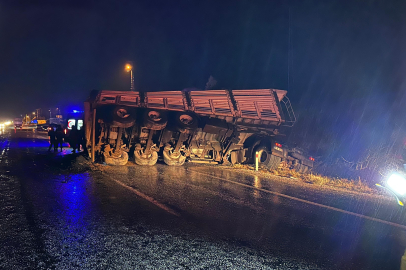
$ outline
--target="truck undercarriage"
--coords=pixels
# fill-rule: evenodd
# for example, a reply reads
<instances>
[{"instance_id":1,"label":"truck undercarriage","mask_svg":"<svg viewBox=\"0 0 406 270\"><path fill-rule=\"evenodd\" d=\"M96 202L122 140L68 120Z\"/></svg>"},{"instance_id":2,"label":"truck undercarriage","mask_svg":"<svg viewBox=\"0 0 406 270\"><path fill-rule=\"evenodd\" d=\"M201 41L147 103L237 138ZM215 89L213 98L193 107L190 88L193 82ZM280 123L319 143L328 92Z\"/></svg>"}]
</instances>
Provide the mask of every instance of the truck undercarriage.
<instances>
[{"instance_id":1,"label":"truck undercarriage","mask_svg":"<svg viewBox=\"0 0 406 270\"><path fill-rule=\"evenodd\" d=\"M292 152L280 146L274 139L282 125L292 126L295 120L292 108L284 90L268 89L255 89L253 90L216 90L196 91L192 90L151 92L93 91L85 105L85 127L88 152L92 154L92 160L102 161L111 165L125 165L130 157L137 165L155 165L160 156L167 165L176 166L182 165L187 161L193 162L223 164L253 163L256 151L260 154L259 159L261 165L271 169L277 168L282 160L306 172L314 164L304 157L292 157Z\"/></svg>"}]
</instances>

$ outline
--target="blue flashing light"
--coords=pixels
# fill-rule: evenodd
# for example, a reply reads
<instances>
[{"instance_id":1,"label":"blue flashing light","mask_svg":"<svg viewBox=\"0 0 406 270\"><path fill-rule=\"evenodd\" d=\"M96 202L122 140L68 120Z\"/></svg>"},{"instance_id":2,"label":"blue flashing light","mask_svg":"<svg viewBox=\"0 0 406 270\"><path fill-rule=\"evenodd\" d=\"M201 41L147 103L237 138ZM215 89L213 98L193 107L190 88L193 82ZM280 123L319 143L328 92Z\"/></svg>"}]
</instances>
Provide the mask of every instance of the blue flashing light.
<instances>
[{"instance_id":1,"label":"blue flashing light","mask_svg":"<svg viewBox=\"0 0 406 270\"><path fill-rule=\"evenodd\" d=\"M73 110L73 113L83 113L84 111L77 110Z\"/></svg>"}]
</instances>

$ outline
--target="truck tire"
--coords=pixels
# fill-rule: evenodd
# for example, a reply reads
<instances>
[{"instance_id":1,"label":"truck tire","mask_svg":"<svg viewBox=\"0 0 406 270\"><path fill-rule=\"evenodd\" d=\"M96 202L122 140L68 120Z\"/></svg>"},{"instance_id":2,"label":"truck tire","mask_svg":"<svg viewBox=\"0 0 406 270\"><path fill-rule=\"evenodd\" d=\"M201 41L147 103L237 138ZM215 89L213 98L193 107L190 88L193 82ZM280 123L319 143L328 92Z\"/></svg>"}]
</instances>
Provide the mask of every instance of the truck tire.
<instances>
[{"instance_id":1,"label":"truck tire","mask_svg":"<svg viewBox=\"0 0 406 270\"><path fill-rule=\"evenodd\" d=\"M268 169L272 170L276 170L279 166L282 160L281 158L274 155L271 155L270 161L268 167Z\"/></svg>"},{"instance_id":2,"label":"truck tire","mask_svg":"<svg viewBox=\"0 0 406 270\"><path fill-rule=\"evenodd\" d=\"M281 163L281 158L274 155L272 155L272 152L268 150L269 149L265 146L259 146L254 153L254 163L255 161L255 156L257 151L259 155L259 165L267 168L271 170L273 170L278 168L280 163Z\"/></svg>"},{"instance_id":3,"label":"truck tire","mask_svg":"<svg viewBox=\"0 0 406 270\"><path fill-rule=\"evenodd\" d=\"M301 168L301 164L299 163L297 163L293 165L293 169L298 172L300 172Z\"/></svg>"},{"instance_id":4,"label":"truck tire","mask_svg":"<svg viewBox=\"0 0 406 270\"><path fill-rule=\"evenodd\" d=\"M303 174L308 172L309 168L308 166L298 163L295 166L294 164L294 169L298 172Z\"/></svg>"},{"instance_id":5,"label":"truck tire","mask_svg":"<svg viewBox=\"0 0 406 270\"><path fill-rule=\"evenodd\" d=\"M178 130L182 133L186 133L190 130L196 129L198 126L198 119L196 115L192 113L188 112L177 112L175 116L175 120Z\"/></svg>"},{"instance_id":6,"label":"truck tire","mask_svg":"<svg viewBox=\"0 0 406 270\"><path fill-rule=\"evenodd\" d=\"M156 164L158 159L158 153L155 151L151 151L149 155L147 156L143 155L142 150L137 150L137 148L140 148L140 146L138 147L136 146L136 150L134 150L134 160L137 165L146 165L151 166Z\"/></svg>"},{"instance_id":7,"label":"truck tire","mask_svg":"<svg viewBox=\"0 0 406 270\"><path fill-rule=\"evenodd\" d=\"M166 113L163 112L158 110L151 109L147 109L144 114L144 122L145 126L149 129L156 130L161 130L165 128L167 124L167 118Z\"/></svg>"},{"instance_id":8,"label":"truck tire","mask_svg":"<svg viewBox=\"0 0 406 270\"><path fill-rule=\"evenodd\" d=\"M187 156L182 155L180 152L175 154L175 153L172 152L172 147L168 146L170 147L165 147L163 151L163 157L164 161L167 165L174 166L181 166L185 163L186 157Z\"/></svg>"},{"instance_id":9,"label":"truck tire","mask_svg":"<svg viewBox=\"0 0 406 270\"><path fill-rule=\"evenodd\" d=\"M104 160L107 165L126 165L128 161L128 153L124 151L121 151L120 155L116 156L111 156L107 153L105 151L104 156Z\"/></svg>"},{"instance_id":10,"label":"truck tire","mask_svg":"<svg viewBox=\"0 0 406 270\"><path fill-rule=\"evenodd\" d=\"M123 106L115 106L112 111L112 125L115 126L123 128L127 128L133 126L135 123L135 113L131 110Z\"/></svg>"},{"instance_id":11,"label":"truck tire","mask_svg":"<svg viewBox=\"0 0 406 270\"><path fill-rule=\"evenodd\" d=\"M300 171L304 174L308 172L309 171L309 167L305 165L302 164L301 166L302 166L301 170L303 171Z\"/></svg>"},{"instance_id":12,"label":"truck tire","mask_svg":"<svg viewBox=\"0 0 406 270\"><path fill-rule=\"evenodd\" d=\"M254 156L254 164L256 161L256 154L258 151L258 162L259 166L267 167L267 166L269 163L271 154L268 149L268 148L264 146L260 146L255 150L253 154Z\"/></svg>"}]
</instances>

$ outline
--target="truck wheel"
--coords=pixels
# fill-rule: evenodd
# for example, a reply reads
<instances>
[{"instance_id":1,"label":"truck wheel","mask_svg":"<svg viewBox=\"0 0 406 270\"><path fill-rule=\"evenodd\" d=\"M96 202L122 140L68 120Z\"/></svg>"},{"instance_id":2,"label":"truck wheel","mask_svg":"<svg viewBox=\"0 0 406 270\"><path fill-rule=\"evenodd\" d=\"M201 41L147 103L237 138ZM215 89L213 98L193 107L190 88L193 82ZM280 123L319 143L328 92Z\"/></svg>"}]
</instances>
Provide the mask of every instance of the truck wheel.
<instances>
[{"instance_id":1,"label":"truck wheel","mask_svg":"<svg viewBox=\"0 0 406 270\"><path fill-rule=\"evenodd\" d=\"M301 165L302 167L301 171L302 170L301 172L305 174L306 173L309 171L309 167L305 165L301 164L303 165Z\"/></svg>"},{"instance_id":2,"label":"truck wheel","mask_svg":"<svg viewBox=\"0 0 406 270\"><path fill-rule=\"evenodd\" d=\"M180 166L184 164L186 159L186 156L182 155L182 153L178 152L172 152L172 147L170 146L166 146L163 151L163 155L164 161L167 165L174 166Z\"/></svg>"},{"instance_id":3,"label":"truck wheel","mask_svg":"<svg viewBox=\"0 0 406 270\"><path fill-rule=\"evenodd\" d=\"M308 170L309 169L308 166L298 163L294 166L294 168L295 170L300 173L306 173Z\"/></svg>"},{"instance_id":4,"label":"truck wheel","mask_svg":"<svg viewBox=\"0 0 406 270\"><path fill-rule=\"evenodd\" d=\"M106 152L104 152L104 159L106 164L109 165L126 165L128 161L128 153L124 151L120 151L120 154L116 155L110 155Z\"/></svg>"},{"instance_id":5,"label":"truck wheel","mask_svg":"<svg viewBox=\"0 0 406 270\"><path fill-rule=\"evenodd\" d=\"M189 129L190 130L196 129L198 126L198 121L197 116L189 112L178 112L177 111L175 120L179 131L182 133L187 133Z\"/></svg>"},{"instance_id":6,"label":"truck wheel","mask_svg":"<svg viewBox=\"0 0 406 270\"><path fill-rule=\"evenodd\" d=\"M156 130L161 130L165 128L167 124L167 118L165 113L158 110L150 109L149 109L145 111L144 116L144 122L145 126L149 129Z\"/></svg>"},{"instance_id":7,"label":"truck wheel","mask_svg":"<svg viewBox=\"0 0 406 270\"><path fill-rule=\"evenodd\" d=\"M279 166L282 160L281 158L274 155L271 155L270 161L268 166L267 167L271 170L276 170Z\"/></svg>"},{"instance_id":8,"label":"truck wheel","mask_svg":"<svg viewBox=\"0 0 406 270\"><path fill-rule=\"evenodd\" d=\"M261 166L267 167L267 166L269 163L271 154L268 149L267 147L261 146L260 147L255 150L257 151L254 151L254 164L256 161L256 154L258 151L258 162L260 166L263 165Z\"/></svg>"},{"instance_id":9,"label":"truck wheel","mask_svg":"<svg viewBox=\"0 0 406 270\"><path fill-rule=\"evenodd\" d=\"M133 112L129 109L123 106L117 106L113 108L112 115L112 125L115 126L123 128L127 128L133 126L135 123L135 113Z\"/></svg>"},{"instance_id":10,"label":"truck wheel","mask_svg":"<svg viewBox=\"0 0 406 270\"><path fill-rule=\"evenodd\" d=\"M299 163L297 163L293 165L293 169L298 172L300 172L301 166L301 164Z\"/></svg>"},{"instance_id":11,"label":"truck wheel","mask_svg":"<svg viewBox=\"0 0 406 270\"><path fill-rule=\"evenodd\" d=\"M144 151L139 149L142 147L138 144L138 148L136 144L136 148L134 152L134 160L136 164L141 165L147 165L151 166L156 164L158 159L158 155L156 151L150 151L150 153L151 154L147 155L142 152Z\"/></svg>"},{"instance_id":12,"label":"truck wheel","mask_svg":"<svg viewBox=\"0 0 406 270\"><path fill-rule=\"evenodd\" d=\"M255 161L255 156L257 151L259 155L259 165L261 165L271 170L277 169L278 168L281 161L281 158L274 155L270 152L266 146L260 146L254 153L254 163Z\"/></svg>"}]
</instances>

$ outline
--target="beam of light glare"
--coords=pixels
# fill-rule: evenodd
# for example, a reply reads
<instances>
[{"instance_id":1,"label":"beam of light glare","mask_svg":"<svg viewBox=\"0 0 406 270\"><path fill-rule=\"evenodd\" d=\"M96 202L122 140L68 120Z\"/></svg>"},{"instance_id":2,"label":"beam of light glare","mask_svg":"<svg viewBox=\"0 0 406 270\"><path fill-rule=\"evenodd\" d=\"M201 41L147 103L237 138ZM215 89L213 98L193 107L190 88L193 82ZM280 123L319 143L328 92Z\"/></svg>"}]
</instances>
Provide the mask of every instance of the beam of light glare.
<instances>
[{"instance_id":1,"label":"beam of light glare","mask_svg":"<svg viewBox=\"0 0 406 270\"><path fill-rule=\"evenodd\" d=\"M388 178L387 183L389 188L394 192L402 196L406 194L406 179L400 175L395 173Z\"/></svg>"}]
</instances>

